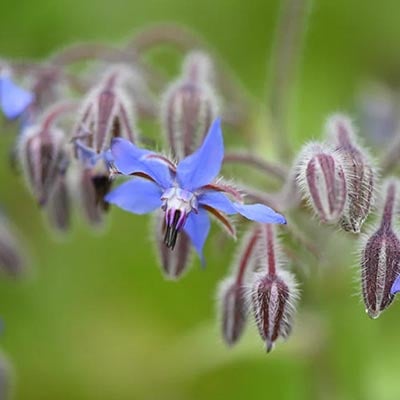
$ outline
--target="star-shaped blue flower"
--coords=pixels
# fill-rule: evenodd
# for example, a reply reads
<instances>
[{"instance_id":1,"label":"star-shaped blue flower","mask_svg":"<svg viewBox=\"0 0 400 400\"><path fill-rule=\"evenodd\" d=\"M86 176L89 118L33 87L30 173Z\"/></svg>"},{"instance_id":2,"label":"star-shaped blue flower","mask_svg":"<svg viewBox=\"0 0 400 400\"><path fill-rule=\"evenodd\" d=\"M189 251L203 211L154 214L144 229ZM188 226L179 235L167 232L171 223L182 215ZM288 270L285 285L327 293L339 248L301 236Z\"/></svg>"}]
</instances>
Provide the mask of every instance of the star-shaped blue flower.
<instances>
[{"instance_id":1,"label":"star-shaped blue flower","mask_svg":"<svg viewBox=\"0 0 400 400\"><path fill-rule=\"evenodd\" d=\"M161 207L165 213L165 221L166 229L164 241L167 246L173 250L178 234L181 230L185 231L203 262L203 248L210 229L210 222L208 211L224 220L224 215L240 214L248 219L262 223L275 223L282 224L286 223L285 218L267 206L260 204L247 205L230 199L224 192L230 193L224 185L219 185L216 180L222 165L224 154L224 149L220 118L213 122L201 146L192 154L183 159L176 165L160 154L139 148L127 140L120 138L113 139L111 149L115 167L121 174L138 176L121 185L105 197L106 202L114 204L127 211L137 214L143 214L151 212Z\"/></svg>"},{"instance_id":2,"label":"star-shaped blue flower","mask_svg":"<svg viewBox=\"0 0 400 400\"><path fill-rule=\"evenodd\" d=\"M7 119L14 119L21 115L32 102L34 99L34 94L22 88L15 83L7 73L0 73L0 106L4 114Z\"/></svg>"}]
</instances>

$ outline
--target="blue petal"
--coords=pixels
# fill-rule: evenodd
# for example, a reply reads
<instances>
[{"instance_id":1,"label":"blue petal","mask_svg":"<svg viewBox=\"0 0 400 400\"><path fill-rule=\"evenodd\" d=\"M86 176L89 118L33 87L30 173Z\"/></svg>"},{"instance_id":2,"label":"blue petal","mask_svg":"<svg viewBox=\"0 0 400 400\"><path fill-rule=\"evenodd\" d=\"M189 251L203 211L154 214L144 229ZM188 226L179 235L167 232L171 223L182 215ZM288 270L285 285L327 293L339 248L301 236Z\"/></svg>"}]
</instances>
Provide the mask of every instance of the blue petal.
<instances>
[{"instance_id":1,"label":"blue petal","mask_svg":"<svg viewBox=\"0 0 400 400\"><path fill-rule=\"evenodd\" d=\"M139 178L134 178L131 180L124 183L105 196L105 200L109 203L114 204L127 211L137 214L143 214L151 212L160 207L162 203L161 199L161 190L157 185L150 181Z\"/></svg>"},{"instance_id":2,"label":"blue petal","mask_svg":"<svg viewBox=\"0 0 400 400\"><path fill-rule=\"evenodd\" d=\"M200 258L201 262L204 267L205 261L203 253L203 248L206 240L209 233L210 227L210 221L209 217L207 213L203 208L199 208L198 213L191 212L188 217L184 226L184 230L189 237L194 247Z\"/></svg>"},{"instance_id":3,"label":"blue petal","mask_svg":"<svg viewBox=\"0 0 400 400\"><path fill-rule=\"evenodd\" d=\"M391 293L393 295L398 294L396 293L400 292L400 275L399 275L394 282L391 288L390 294Z\"/></svg>"},{"instance_id":4,"label":"blue petal","mask_svg":"<svg viewBox=\"0 0 400 400\"><path fill-rule=\"evenodd\" d=\"M201 195L198 200L200 204L210 206L228 215L236 214L239 213L248 219L262 223L274 223L285 224L286 220L281 214L277 213L272 209L262 204L249 204L249 205L233 202L223 193L215 191L209 191Z\"/></svg>"},{"instance_id":5,"label":"blue petal","mask_svg":"<svg viewBox=\"0 0 400 400\"><path fill-rule=\"evenodd\" d=\"M145 157L154 153L148 150L139 148L129 141L122 138L116 138L112 140L111 148L114 164L119 171L124 174L127 175L140 172L147 174L157 182L161 187L166 188L172 186L172 181L171 174L167 165L156 159L148 159Z\"/></svg>"},{"instance_id":6,"label":"blue petal","mask_svg":"<svg viewBox=\"0 0 400 400\"><path fill-rule=\"evenodd\" d=\"M74 143L77 153L79 160L87 167L93 167L101 156L92 149L88 147L82 143L78 140L77 139Z\"/></svg>"},{"instance_id":7,"label":"blue petal","mask_svg":"<svg viewBox=\"0 0 400 400\"><path fill-rule=\"evenodd\" d=\"M276 212L272 209L262 204L252 204L248 205L237 203L232 203L237 212L246 218L250 220L262 223L286 224L286 219L280 214Z\"/></svg>"},{"instance_id":8,"label":"blue petal","mask_svg":"<svg viewBox=\"0 0 400 400\"><path fill-rule=\"evenodd\" d=\"M220 192L216 191L208 191L199 196L198 201L200 205L206 205L221 211L228 215L236 214L237 212L231 200L224 194Z\"/></svg>"},{"instance_id":9,"label":"blue petal","mask_svg":"<svg viewBox=\"0 0 400 400\"><path fill-rule=\"evenodd\" d=\"M195 152L182 160L177 167L177 174L178 180L181 186L188 191L192 191L213 181L218 175L222 165L224 154L224 149L220 117L214 121L209 130L207 135L202 144Z\"/></svg>"},{"instance_id":10,"label":"blue petal","mask_svg":"<svg viewBox=\"0 0 400 400\"><path fill-rule=\"evenodd\" d=\"M30 92L23 89L17 85L7 76L2 76L4 77L0 77L0 105L5 117L9 119L13 119L19 116L32 102L34 98L34 94Z\"/></svg>"}]
</instances>

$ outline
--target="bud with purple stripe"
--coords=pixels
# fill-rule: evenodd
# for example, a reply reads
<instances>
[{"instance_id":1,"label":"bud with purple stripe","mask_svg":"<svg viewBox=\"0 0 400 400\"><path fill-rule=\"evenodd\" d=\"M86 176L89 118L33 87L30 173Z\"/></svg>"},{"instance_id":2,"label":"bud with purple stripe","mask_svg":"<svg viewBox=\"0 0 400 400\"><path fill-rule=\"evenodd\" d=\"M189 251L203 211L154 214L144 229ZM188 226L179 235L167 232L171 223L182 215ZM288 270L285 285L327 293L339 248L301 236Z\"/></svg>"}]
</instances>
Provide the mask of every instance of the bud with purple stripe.
<instances>
[{"instance_id":1,"label":"bud with purple stripe","mask_svg":"<svg viewBox=\"0 0 400 400\"><path fill-rule=\"evenodd\" d=\"M249 294L251 304L259 332L266 345L267 352L271 351L277 339L280 338L286 339L290 334L292 325L294 311L298 296L298 289L293 275L289 272L282 268L282 258L273 226L269 224L262 225L258 251L259 257L258 271L255 273Z\"/></svg>"},{"instance_id":2,"label":"bud with purple stripe","mask_svg":"<svg viewBox=\"0 0 400 400\"><path fill-rule=\"evenodd\" d=\"M399 191L400 189L398 180L391 179L386 182L384 190L385 199L382 209L382 215L378 226L374 229L373 233L366 238L365 243L362 249L361 260L361 267L362 289L363 299L366 307L366 311L371 318L376 318L391 304L394 299L394 294L392 288L395 282L396 278L400 273L400 238L398 233L394 227L394 219L398 211Z\"/></svg>"},{"instance_id":3,"label":"bud with purple stripe","mask_svg":"<svg viewBox=\"0 0 400 400\"><path fill-rule=\"evenodd\" d=\"M198 146L206 134L209 127L216 116L218 111L218 104L217 97L212 87L213 73L213 67L210 58L205 54L201 52L191 52L185 59L181 76L178 80L171 84L165 93L162 100L161 115L161 122L166 135L168 145L171 150L174 157L181 159L193 152Z\"/></svg>"},{"instance_id":4,"label":"bud with purple stripe","mask_svg":"<svg viewBox=\"0 0 400 400\"><path fill-rule=\"evenodd\" d=\"M343 158L347 169L348 189L348 199L346 207L340 223L344 230L356 233L359 233L364 222L370 212L374 202L376 173L370 156L367 151L358 144L354 128L349 118L342 115L334 115L328 121L326 127L327 133L334 146Z\"/></svg>"},{"instance_id":5,"label":"bud with purple stripe","mask_svg":"<svg viewBox=\"0 0 400 400\"><path fill-rule=\"evenodd\" d=\"M327 223L335 223L342 217L347 201L348 179L341 155L326 145L315 143L309 143L302 151L299 157L297 165L297 182L304 196L310 204L322 222Z\"/></svg>"},{"instance_id":6,"label":"bud with purple stripe","mask_svg":"<svg viewBox=\"0 0 400 400\"><path fill-rule=\"evenodd\" d=\"M233 346L240 338L246 325L248 310L245 294L246 284L249 278L250 274L254 272L254 267L256 263L256 247L259 237L259 228L257 224L244 238L240 249L234 263L233 273L229 276L220 284L219 291L219 309L220 313L222 337L229 346Z\"/></svg>"}]
</instances>

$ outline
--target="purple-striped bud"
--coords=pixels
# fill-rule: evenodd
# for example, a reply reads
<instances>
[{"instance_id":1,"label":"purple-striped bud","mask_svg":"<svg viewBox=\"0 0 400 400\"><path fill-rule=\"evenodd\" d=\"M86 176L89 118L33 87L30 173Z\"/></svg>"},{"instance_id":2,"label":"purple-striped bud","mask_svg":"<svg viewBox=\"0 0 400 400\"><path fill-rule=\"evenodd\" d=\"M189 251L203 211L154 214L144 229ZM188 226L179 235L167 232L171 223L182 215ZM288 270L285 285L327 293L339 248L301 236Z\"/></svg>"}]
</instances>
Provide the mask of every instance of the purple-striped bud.
<instances>
[{"instance_id":1,"label":"purple-striped bud","mask_svg":"<svg viewBox=\"0 0 400 400\"><path fill-rule=\"evenodd\" d=\"M104 212L108 210L109 204L104 201L104 195L109 192L112 182L106 174L93 174L92 170L78 166L74 171L74 182L80 206L83 214L91 225L99 225L102 221Z\"/></svg>"},{"instance_id":2,"label":"purple-striped bud","mask_svg":"<svg viewBox=\"0 0 400 400\"><path fill-rule=\"evenodd\" d=\"M316 143L311 143L302 150L297 166L297 178L298 184L304 196L310 204L323 223L336 223L342 216L346 207L348 185L347 182L347 176L341 156L338 152L334 151L327 146Z\"/></svg>"},{"instance_id":3,"label":"purple-striped bud","mask_svg":"<svg viewBox=\"0 0 400 400\"><path fill-rule=\"evenodd\" d=\"M51 226L59 231L63 232L68 230L70 226L71 209L70 196L65 176L63 175L59 175L54 185L53 189L49 198L48 203L46 208Z\"/></svg>"},{"instance_id":4,"label":"purple-striped bud","mask_svg":"<svg viewBox=\"0 0 400 400\"><path fill-rule=\"evenodd\" d=\"M362 226L369 213L374 202L376 173L372 164L371 158L367 152L357 142L353 126L349 118L341 115L335 115L328 120L327 125L327 133L337 150L341 155L346 166L348 183L348 199L345 211L341 219L340 223L344 230L359 233Z\"/></svg>"},{"instance_id":5,"label":"purple-striped bud","mask_svg":"<svg viewBox=\"0 0 400 400\"><path fill-rule=\"evenodd\" d=\"M3 216L0 216L0 270L4 271L7 275L15 277L19 275L23 271L24 267L24 254L21 244L14 233L9 224Z\"/></svg>"},{"instance_id":6,"label":"purple-striped bud","mask_svg":"<svg viewBox=\"0 0 400 400\"><path fill-rule=\"evenodd\" d=\"M79 140L82 145L91 150L96 154L101 154L109 149L113 137L122 137L134 142L137 138L136 127L134 130L133 119L133 106L127 95L122 88L122 84L129 76L128 70L121 68L117 68L107 73L104 79L88 94L83 103L79 119L74 132L74 139ZM79 153L77 150L77 156L79 159Z\"/></svg>"},{"instance_id":7,"label":"purple-striped bud","mask_svg":"<svg viewBox=\"0 0 400 400\"><path fill-rule=\"evenodd\" d=\"M240 339L246 325L247 319L247 304L245 296L245 290L241 283L233 276L224 280L221 284L219 290L219 295L221 318L221 329L223 338L227 345L232 346Z\"/></svg>"},{"instance_id":8,"label":"purple-striped bud","mask_svg":"<svg viewBox=\"0 0 400 400\"><path fill-rule=\"evenodd\" d=\"M254 315L261 338L265 341L267 353L271 351L277 339L280 338L286 339L289 335L291 331L293 315L298 296L297 286L293 275L280 267L282 260L279 248L276 241L276 236L272 225L266 224L261 227L261 233L258 252L260 257L258 267L258 271L254 275L249 296Z\"/></svg>"},{"instance_id":9,"label":"purple-striped bud","mask_svg":"<svg viewBox=\"0 0 400 400\"><path fill-rule=\"evenodd\" d=\"M161 122L167 137L168 144L175 158L181 159L192 152L199 144L206 134L211 123L216 116L218 111L217 98L212 88L209 77L211 74L211 63L207 56L201 53L194 53L188 56L184 64L182 75L178 80L169 87L163 97L162 104Z\"/></svg>"},{"instance_id":10,"label":"purple-striped bud","mask_svg":"<svg viewBox=\"0 0 400 400\"><path fill-rule=\"evenodd\" d=\"M157 249L159 254L162 271L166 279L171 280L177 280L183 276L190 264L191 258L191 244L189 239L185 232L180 232L176 240L174 251L165 246L164 240L167 227L166 228L165 214L162 212L156 214L155 230L157 231L156 240Z\"/></svg>"},{"instance_id":11,"label":"purple-striped bud","mask_svg":"<svg viewBox=\"0 0 400 400\"><path fill-rule=\"evenodd\" d=\"M11 378L10 367L8 361L1 354L0 359L0 399L5 400L7 400L11 398Z\"/></svg>"},{"instance_id":12,"label":"purple-striped bud","mask_svg":"<svg viewBox=\"0 0 400 400\"><path fill-rule=\"evenodd\" d=\"M59 171L64 168L66 164L65 137L63 132L57 128L45 125L35 125L26 128L19 144L19 156L24 169L25 175L32 192L40 205L46 204L58 175L65 171Z\"/></svg>"},{"instance_id":13,"label":"purple-striped bud","mask_svg":"<svg viewBox=\"0 0 400 400\"><path fill-rule=\"evenodd\" d=\"M233 346L240 338L244 330L247 321L248 307L246 299L246 283L253 272L256 262L256 247L259 237L259 229L257 225L256 227L243 237L242 244L233 264L231 276L227 277L220 285L218 294L222 336L224 340L229 346Z\"/></svg>"},{"instance_id":14,"label":"purple-striped bud","mask_svg":"<svg viewBox=\"0 0 400 400\"><path fill-rule=\"evenodd\" d=\"M400 274L400 239L399 234L393 229L393 221L398 209L399 183L394 180L389 180L386 184L384 192L385 196L381 220L379 225L372 234L367 237L361 255L361 275L363 299L366 307L366 311L371 318L377 318L392 302L394 298L394 294L392 288L398 275Z\"/></svg>"}]
</instances>

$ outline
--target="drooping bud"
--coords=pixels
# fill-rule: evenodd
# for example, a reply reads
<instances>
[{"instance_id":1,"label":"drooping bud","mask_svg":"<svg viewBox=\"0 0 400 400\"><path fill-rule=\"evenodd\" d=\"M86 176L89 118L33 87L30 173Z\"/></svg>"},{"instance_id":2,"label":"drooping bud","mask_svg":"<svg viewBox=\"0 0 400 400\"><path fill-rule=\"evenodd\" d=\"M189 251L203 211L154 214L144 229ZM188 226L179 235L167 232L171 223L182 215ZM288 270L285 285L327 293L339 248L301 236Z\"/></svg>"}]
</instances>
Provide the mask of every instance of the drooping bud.
<instances>
[{"instance_id":1,"label":"drooping bud","mask_svg":"<svg viewBox=\"0 0 400 400\"><path fill-rule=\"evenodd\" d=\"M80 141L83 145L92 150L96 154L101 154L109 148L113 137L122 137L134 142L137 140L137 132L133 125L133 107L127 95L122 88L122 83L126 80L129 75L129 71L121 67L108 72L100 84L93 89L86 97L83 103L79 119L72 139Z\"/></svg>"},{"instance_id":2,"label":"drooping bud","mask_svg":"<svg viewBox=\"0 0 400 400\"><path fill-rule=\"evenodd\" d=\"M358 143L354 132L354 128L349 118L341 115L335 115L328 120L327 125L327 132L330 139L343 158L347 170L348 186L348 199L346 207L340 223L344 230L359 233L362 226L369 213L374 202L376 174L369 154Z\"/></svg>"},{"instance_id":3,"label":"drooping bud","mask_svg":"<svg viewBox=\"0 0 400 400\"><path fill-rule=\"evenodd\" d=\"M261 236L259 242L259 271L254 274L253 282L251 286L250 295L250 299L254 315L261 338L265 341L267 353L271 351L277 339L280 338L286 339L289 335L291 331L293 315L298 296L297 286L293 275L280 267L282 261L273 226L267 224L262 226L261 231Z\"/></svg>"},{"instance_id":4,"label":"drooping bud","mask_svg":"<svg viewBox=\"0 0 400 400\"><path fill-rule=\"evenodd\" d=\"M206 134L211 123L217 115L218 108L216 96L212 87L211 79L212 73L212 65L210 59L204 53L196 52L188 55L185 61L181 77L169 87L163 97L161 119L162 125L166 134L168 144L175 158L181 159L192 152L199 144Z\"/></svg>"},{"instance_id":5,"label":"drooping bud","mask_svg":"<svg viewBox=\"0 0 400 400\"><path fill-rule=\"evenodd\" d=\"M392 288L396 279L400 273L400 238L398 233L394 230L393 221L398 209L399 187L399 183L395 180L389 180L386 184L384 192L385 197L380 224L366 240L362 250L361 259L361 275L363 299L366 307L366 311L371 318L377 318L392 302L394 298L394 292Z\"/></svg>"},{"instance_id":6,"label":"drooping bud","mask_svg":"<svg viewBox=\"0 0 400 400\"><path fill-rule=\"evenodd\" d=\"M8 361L2 356L4 355L0 355L0 399L5 400L6 400L10 399L11 393L11 380L10 367Z\"/></svg>"},{"instance_id":7,"label":"drooping bud","mask_svg":"<svg viewBox=\"0 0 400 400\"><path fill-rule=\"evenodd\" d=\"M323 223L336 223L342 216L346 206L348 186L347 181L347 176L343 160L340 154L325 145L317 143L311 143L303 148L298 160L296 176L298 185L304 196L310 204Z\"/></svg>"},{"instance_id":8,"label":"drooping bud","mask_svg":"<svg viewBox=\"0 0 400 400\"><path fill-rule=\"evenodd\" d=\"M182 277L190 264L191 244L189 239L185 232L180 233L176 240L174 251L172 251L165 245L164 241L166 229L165 217L163 212L161 212L156 215L156 224L155 228L157 232L157 247L160 258L161 265L163 273L166 279L172 280L176 280Z\"/></svg>"},{"instance_id":9,"label":"drooping bud","mask_svg":"<svg viewBox=\"0 0 400 400\"><path fill-rule=\"evenodd\" d=\"M51 225L55 228L60 231L67 231L70 225L70 216L71 212L70 195L68 189L66 180L64 175L59 175L55 183L47 205L47 209Z\"/></svg>"},{"instance_id":10,"label":"drooping bud","mask_svg":"<svg viewBox=\"0 0 400 400\"><path fill-rule=\"evenodd\" d=\"M42 206L46 204L51 191L59 173L59 167L64 161L67 156L64 149L65 143L64 133L60 129L53 127L49 129L45 129L40 125L35 125L25 129L24 133L19 146L19 156L24 169L25 175L32 192L40 205Z\"/></svg>"},{"instance_id":11,"label":"drooping bud","mask_svg":"<svg viewBox=\"0 0 400 400\"><path fill-rule=\"evenodd\" d=\"M227 277L220 285L218 294L220 315L222 336L224 340L229 346L233 346L240 338L244 330L247 321L248 307L245 294L246 284L250 274L254 272L255 258L255 250L259 234L257 225L244 238L241 246L236 258L231 276Z\"/></svg>"},{"instance_id":12,"label":"drooping bud","mask_svg":"<svg viewBox=\"0 0 400 400\"><path fill-rule=\"evenodd\" d=\"M19 241L10 226L9 222L4 217L0 215L0 270L4 271L8 275L14 277L19 275L23 271L25 262L24 258L24 254L21 243Z\"/></svg>"},{"instance_id":13,"label":"drooping bud","mask_svg":"<svg viewBox=\"0 0 400 400\"><path fill-rule=\"evenodd\" d=\"M103 212L110 206L104 200L104 196L99 195L99 193L96 189L96 186L93 180L92 172L90 169L82 168L81 166L77 166L73 171L74 177L74 186L75 186L79 204L82 212L84 216L91 225L96 226L102 222L103 218ZM99 177L97 185L99 186L100 179ZM105 192L104 188L101 192ZM108 177L106 182L109 182Z\"/></svg>"},{"instance_id":14,"label":"drooping bud","mask_svg":"<svg viewBox=\"0 0 400 400\"><path fill-rule=\"evenodd\" d=\"M133 117L133 106L121 85L130 75L130 71L123 67L119 67L108 72L102 82L89 93L83 104L81 115L74 133L75 155L83 169L78 172L78 191L84 211L90 222L97 224L102 220L102 213L108 210L108 203L104 201L104 197L111 189L109 150L112 138L122 137L134 143L137 139L137 133Z\"/></svg>"}]
</instances>

